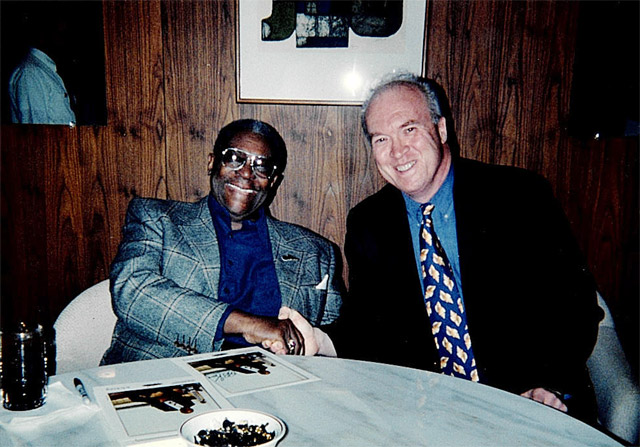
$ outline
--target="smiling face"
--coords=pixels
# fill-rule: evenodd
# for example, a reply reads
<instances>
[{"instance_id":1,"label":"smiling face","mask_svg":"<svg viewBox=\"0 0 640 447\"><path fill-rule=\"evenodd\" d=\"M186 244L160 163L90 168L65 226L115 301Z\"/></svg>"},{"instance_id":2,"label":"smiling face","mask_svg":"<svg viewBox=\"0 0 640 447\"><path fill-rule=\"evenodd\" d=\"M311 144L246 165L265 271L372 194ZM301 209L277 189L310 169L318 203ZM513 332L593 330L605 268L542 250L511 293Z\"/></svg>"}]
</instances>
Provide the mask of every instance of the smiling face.
<instances>
[{"instance_id":1,"label":"smiling face","mask_svg":"<svg viewBox=\"0 0 640 447\"><path fill-rule=\"evenodd\" d=\"M255 175L248 160L239 170L233 170L224 166L221 162L216 160L212 154L209 159L208 167L211 171L211 192L215 199L230 212L232 222L240 222L260 208L268 197L270 191L278 177L278 173L267 179ZM250 132L237 134L230 142L230 146L241 149L251 154L264 157L271 157L270 149L261 136Z\"/></svg>"},{"instance_id":2,"label":"smiling face","mask_svg":"<svg viewBox=\"0 0 640 447\"><path fill-rule=\"evenodd\" d=\"M373 155L380 173L387 181L410 196L415 202L426 203L436 193L444 181L451 165L451 153L446 143L447 139L446 119L441 117L437 125L432 122L426 99L418 90L408 86L395 86L381 92L371 101L366 114L366 121L371 140Z\"/></svg>"}]
</instances>

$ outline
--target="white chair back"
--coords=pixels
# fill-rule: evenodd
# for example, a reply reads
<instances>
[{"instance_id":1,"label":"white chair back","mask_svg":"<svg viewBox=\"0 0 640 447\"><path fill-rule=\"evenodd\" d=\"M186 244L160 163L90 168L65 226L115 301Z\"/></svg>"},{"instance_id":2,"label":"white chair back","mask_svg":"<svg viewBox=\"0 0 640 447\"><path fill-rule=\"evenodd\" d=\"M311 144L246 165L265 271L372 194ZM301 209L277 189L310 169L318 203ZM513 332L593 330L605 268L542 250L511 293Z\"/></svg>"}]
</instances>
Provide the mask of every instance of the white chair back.
<instances>
[{"instance_id":1,"label":"white chair back","mask_svg":"<svg viewBox=\"0 0 640 447\"><path fill-rule=\"evenodd\" d=\"M87 289L71 301L59 315L54 325L56 333L56 361L57 365L56 374L99 366L101 358L110 345L116 318L112 308L109 286L108 278Z\"/></svg>"}]
</instances>

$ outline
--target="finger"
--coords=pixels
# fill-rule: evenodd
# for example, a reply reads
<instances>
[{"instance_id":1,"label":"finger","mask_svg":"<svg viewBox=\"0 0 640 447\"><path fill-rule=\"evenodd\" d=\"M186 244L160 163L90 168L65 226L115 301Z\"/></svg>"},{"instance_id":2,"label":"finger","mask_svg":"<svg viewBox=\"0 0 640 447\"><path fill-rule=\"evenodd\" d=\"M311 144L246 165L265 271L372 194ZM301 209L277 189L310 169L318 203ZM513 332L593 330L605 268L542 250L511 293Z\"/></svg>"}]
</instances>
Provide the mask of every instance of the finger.
<instances>
[{"instance_id":1,"label":"finger","mask_svg":"<svg viewBox=\"0 0 640 447\"><path fill-rule=\"evenodd\" d=\"M542 388L537 388L526 391L520 395L526 397L530 399L548 406L563 412L567 412L568 408L560 398L554 393Z\"/></svg>"},{"instance_id":2,"label":"finger","mask_svg":"<svg viewBox=\"0 0 640 447\"><path fill-rule=\"evenodd\" d=\"M282 348L282 344L278 342L274 342L273 340L264 340L261 344L264 348L269 350L275 354L277 354L282 353L283 349Z\"/></svg>"},{"instance_id":3,"label":"finger","mask_svg":"<svg viewBox=\"0 0 640 447\"><path fill-rule=\"evenodd\" d=\"M536 389L539 399L536 399L546 405L561 411L566 412L567 408L557 392L550 391L546 389L542 388L543 389Z\"/></svg>"},{"instance_id":4,"label":"finger","mask_svg":"<svg viewBox=\"0 0 640 447\"><path fill-rule=\"evenodd\" d=\"M318 351L318 339L316 338L316 334L313 327L311 325L300 313L293 309L292 308L290 315L291 320L301 333L305 344L304 355L315 355Z\"/></svg>"},{"instance_id":5,"label":"finger","mask_svg":"<svg viewBox=\"0 0 640 447\"><path fill-rule=\"evenodd\" d=\"M279 340L275 341L271 341L271 346L272 350L276 351L285 352L286 354L286 348L284 344L280 341Z\"/></svg>"},{"instance_id":6,"label":"finger","mask_svg":"<svg viewBox=\"0 0 640 447\"><path fill-rule=\"evenodd\" d=\"M306 319L297 311L293 309L289 309L289 314L288 318L292 321L297 328L304 328L305 326L309 326L310 328L310 325Z\"/></svg>"},{"instance_id":7,"label":"finger","mask_svg":"<svg viewBox=\"0 0 640 447\"><path fill-rule=\"evenodd\" d=\"M562 402L563 401L554 395L550 395L552 396L547 396L545 397L543 402L544 404L561 411L566 412L567 410L566 405Z\"/></svg>"},{"instance_id":8,"label":"finger","mask_svg":"<svg viewBox=\"0 0 640 447\"><path fill-rule=\"evenodd\" d=\"M304 338L300 332L295 326L291 320L287 320L287 341L289 348L290 354L299 355L304 352Z\"/></svg>"},{"instance_id":9,"label":"finger","mask_svg":"<svg viewBox=\"0 0 640 447\"><path fill-rule=\"evenodd\" d=\"M277 349L272 346L270 350L272 352L277 355L282 355L286 354L286 351L282 349Z\"/></svg>"},{"instance_id":10,"label":"finger","mask_svg":"<svg viewBox=\"0 0 640 447\"><path fill-rule=\"evenodd\" d=\"M287 336L287 354L291 355L295 355L296 347L297 349L297 344L294 339L290 336Z\"/></svg>"},{"instance_id":11,"label":"finger","mask_svg":"<svg viewBox=\"0 0 640 447\"><path fill-rule=\"evenodd\" d=\"M278 316L278 319L282 320L290 318L291 309L285 306L284 306L280 308Z\"/></svg>"},{"instance_id":12,"label":"finger","mask_svg":"<svg viewBox=\"0 0 640 447\"><path fill-rule=\"evenodd\" d=\"M300 354L298 355L303 355L304 357L305 353L306 345L303 334L296 328L298 331L300 335L300 347L301 345Z\"/></svg>"},{"instance_id":13,"label":"finger","mask_svg":"<svg viewBox=\"0 0 640 447\"><path fill-rule=\"evenodd\" d=\"M532 399L533 390L528 390L525 392L521 393L521 396L527 398Z\"/></svg>"},{"instance_id":14,"label":"finger","mask_svg":"<svg viewBox=\"0 0 640 447\"><path fill-rule=\"evenodd\" d=\"M296 336L297 341L296 342L298 346L297 353L297 355L304 355L305 344L304 341L304 337L299 329L291 322L292 328Z\"/></svg>"},{"instance_id":15,"label":"finger","mask_svg":"<svg viewBox=\"0 0 640 447\"><path fill-rule=\"evenodd\" d=\"M299 340L300 346L299 355L304 355L305 353L305 344L304 337L301 332L297 330L297 331L299 334L300 342Z\"/></svg>"},{"instance_id":16,"label":"finger","mask_svg":"<svg viewBox=\"0 0 640 447\"><path fill-rule=\"evenodd\" d=\"M286 334L288 353L288 354L293 355L297 355L298 351L299 353L300 346L299 342L295 335L295 334L292 330L288 330Z\"/></svg>"}]
</instances>

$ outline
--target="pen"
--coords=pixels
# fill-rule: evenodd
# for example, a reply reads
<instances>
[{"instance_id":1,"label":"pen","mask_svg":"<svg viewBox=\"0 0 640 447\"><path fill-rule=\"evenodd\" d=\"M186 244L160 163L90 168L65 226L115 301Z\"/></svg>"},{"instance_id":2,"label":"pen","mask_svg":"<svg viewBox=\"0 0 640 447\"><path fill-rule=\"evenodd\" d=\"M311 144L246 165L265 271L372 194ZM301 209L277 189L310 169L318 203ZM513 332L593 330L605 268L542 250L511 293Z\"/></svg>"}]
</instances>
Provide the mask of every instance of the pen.
<instances>
[{"instance_id":1,"label":"pen","mask_svg":"<svg viewBox=\"0 0 640 447\"><path fill-rule=\"evenodd\" d=\"M189 394L190 394L198 400L198 402L203 403L207 402L206 401L194 386L190 386L186 388Z\"/></svg>"},{"instance_id":2,"label":"pen","mask_svg":"<svg viewBox=\"0 0 640 447\"><path fill-rule=\"evenodd\" d=\"M82 397L83 403L87 405L91 404L91 401L82 382L79 378L74 378L74 385L76 389Z\"/></svg>"}]
</instances>

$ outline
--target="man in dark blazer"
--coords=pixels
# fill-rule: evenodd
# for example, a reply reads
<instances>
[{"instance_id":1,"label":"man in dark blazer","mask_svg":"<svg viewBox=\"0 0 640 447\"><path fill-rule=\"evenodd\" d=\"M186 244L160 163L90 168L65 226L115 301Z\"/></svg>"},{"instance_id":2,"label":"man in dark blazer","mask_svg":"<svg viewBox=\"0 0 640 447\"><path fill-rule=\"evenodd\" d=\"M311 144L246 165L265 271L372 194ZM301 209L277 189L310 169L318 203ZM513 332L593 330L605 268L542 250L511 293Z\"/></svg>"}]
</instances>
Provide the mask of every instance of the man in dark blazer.
<instances>
[{"instance_id":1,"label":"man in dark blazer","mask_svg":"<svg viewBox=\"0 0 640 447\"><path fill-rule=\"evenodd\" d=\"M517 393L592 422L595 415L595 403L585 364L594 346L601 313L596 301L595 284L580 253L566 219L547 182L536 174L512 167L493 166L457 157L450 148L453 136L446 100L435 82L401 74L377 87L363 108L363 125L378 169L389 184L353 208L348 215L345 252L349 267L349 289L337 326L330 334L339 356L394 364L440 372L440 363L425 303L417 240L421 220L414 215L422 203L436 203L435 230L452 265L455 279L461 291L473 350L481 383Z\"/></svg>"},{"instance_id":2,"label":"man in dark blazer","mask_svg":"<svg viewBox=\"0 0 640 447\"><path fill-rule=\"evenodd\" d=\"M342 281L340 271L336 272L337 246L306 228L274 219L264 210L283 175L287 156L285 143L275 129L266 123L253 120L239 120L229 124L220 131L209 159L208 168L211 179L211 194L195 203L136 198L130 203L118 253L113 263L110 276L114 310L118 318L110 347L101 363L107 364L154 358L172 357L255 344L261 345L277 353L304 354L304 338L290 319L279 316L282 307L309 320L313 326L327 325L337 318L341 304Z\"/></svg>"}]
</instances>

